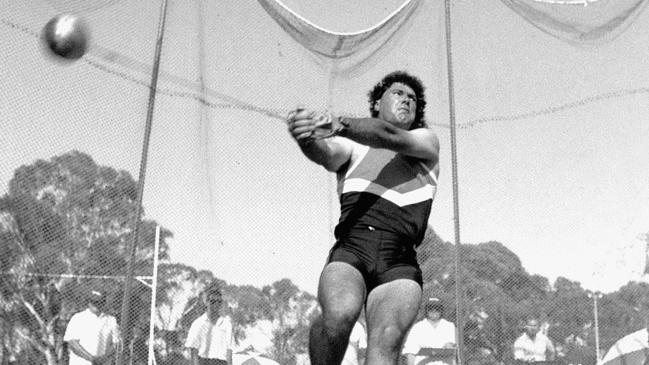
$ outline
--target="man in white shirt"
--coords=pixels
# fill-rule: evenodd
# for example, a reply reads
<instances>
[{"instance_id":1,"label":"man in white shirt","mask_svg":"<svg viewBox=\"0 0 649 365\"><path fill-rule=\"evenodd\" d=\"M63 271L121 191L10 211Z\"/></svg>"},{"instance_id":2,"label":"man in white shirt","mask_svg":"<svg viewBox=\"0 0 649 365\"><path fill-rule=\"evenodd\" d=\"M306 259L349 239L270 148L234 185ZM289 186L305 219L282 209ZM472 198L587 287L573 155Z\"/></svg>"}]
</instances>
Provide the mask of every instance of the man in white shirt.
<instances>
[{"instance_id":1,"label":"man in white shirt","mask_svg":"<svg viewBox=\"0 0 649 365\"><path fill-rule=\"evenodd\" d=\"M515 360L532 363L536 362L553 361L555 357L555 350L551 340L538 330L540 330L538 319L529 319L524 328L524 333L514 342L514 356Z\"/></svg>"},{"instance_id":2,"label":"man in white shirt","mask_svg":"<svg viewBox=\"0 0 649 365\"><path fill-rule=\"evenodd\" d=\"M202 299L207 308L206 312L194 321L189 330L185 344L186 347L190 349L191 361L191 365L232 365L233 329L231 318L227 315L221 316L223 300L220 288L217 283L212 283L205 291L202 296Z\"/></svg>"},{"instance_id":3,"label":"man in white shirt","mask_svg":"<svg viewBox=\"0 0 649 365\"><path fill-rule=\"evenodd\" d=\"M450 365L454 364L455 354L438 358L433 358L425 356L417 356L421 349L426 348L440 349L441 348L454 349L456 342L456 333L454 324L442 318L444 308L442 302L437 298L430 298L425 304L425 318L413 325L407 337L404 345L403 352L406 356L408 365L422 365L426 364L443 365Z\"/></svg>"},{"instance_id":4,"label":"man in white shirt","mask_svg":"<svg viewBox=\"0 0 649 365\"><path fill-rule=\"evenodd\" d=\"M94 289L90 294L88 302L88 308L73 315L68 324L64 336L64 341L68 343L68 347L70 351L69 358L69 365L94 365L109 364L117 350L120 342L119 331L115 317L104 312L105 310L106 298L103 292Z\"/></svg>"}]
</instances>

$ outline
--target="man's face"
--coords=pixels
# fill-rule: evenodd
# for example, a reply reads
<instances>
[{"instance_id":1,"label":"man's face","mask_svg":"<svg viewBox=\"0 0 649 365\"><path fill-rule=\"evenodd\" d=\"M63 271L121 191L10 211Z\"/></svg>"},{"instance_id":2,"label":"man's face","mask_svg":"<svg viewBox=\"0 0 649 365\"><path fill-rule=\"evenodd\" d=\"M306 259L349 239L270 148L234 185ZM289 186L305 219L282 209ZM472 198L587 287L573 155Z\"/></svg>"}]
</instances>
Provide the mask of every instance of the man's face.
<instances>
[{"instance_id":1,"label":"man's face","mask_svg":"<svg viewBox=\"0 0 649 365\"><path fill-rule=\"evenodd\" d=\"M213 311L217 311L220 310L222 303L222 298L220 295L216 294L209 294L205 295L205 303L209 308L209 309Z\"/></svg>"},{"instance_id":2,"label":"man's face","mask_svg":"<svg viewBox=\"0 0 649 365\"><path fill-rule=\"evenodd\" d=\"M416 95L412 88L405 84L396 81L385 91L375 107L378 111L378 117L399 127L405 129L409 129L415 119L416 113Z\"/></svg>"},{"instance_id":3,"label":"man's face","mask_svg":"<svg viewBox=\"0 0 649 365\"><path fill-rule=\"evenodd\" d=\"M93 311L93 312L98 313L103 313L105 310L105 300L91 300L90 302L89 300L89 305Z\"/></svg>"},{"instance_id":4,"label":"man's face","mask_svg":"<svg viewBox=\"0 0 649 365\"><path fill-rule=\"evenodd\" d=\"M535 320L531 320L529 321L528 321L525 327L525 332L531 337L535 336L538 332L539 330L539 325L537 321Z\"/></svg>"},{"instance_id":5,"label":"man's face","mask_svg":"<svg viewBox=\"0 0 649 365\"><path fill-rule=\"evenodd\" d=\"M436 321L440 319L441 317L441 312L436 309L429 309L426 314L426 316L429 320L434 321Z\"/></svg>"}]
</instances>

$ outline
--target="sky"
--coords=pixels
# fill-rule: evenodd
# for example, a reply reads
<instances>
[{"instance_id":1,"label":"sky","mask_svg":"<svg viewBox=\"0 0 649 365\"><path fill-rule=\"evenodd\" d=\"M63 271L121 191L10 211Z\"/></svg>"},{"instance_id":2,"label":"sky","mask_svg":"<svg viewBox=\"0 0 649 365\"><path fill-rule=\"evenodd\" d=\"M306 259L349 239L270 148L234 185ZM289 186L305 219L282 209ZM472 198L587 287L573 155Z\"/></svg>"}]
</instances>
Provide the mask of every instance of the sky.
<instances>
[{"instance_id":1,"label":"sky","mask_svg":"<svg viewBox=\"0 0 649 365\"><path fill-rule=\"evenodd\" d=\"M587 289L609 292L631 280L643 280L646 244L640 235L649 232L649 129L647 93L649 74L631 58L614 57L623 54L638 56L647 43L640 30L649 19L646 11L615 42L589 47L568 45L531 26L497 1L480 4L495 17L471 18L469 6L457 5L456 29L474 42L457 45L458 156L461 241L469 244L498 240L518 255L527 271L554 279L560 275L580 282ZM355 87L353 93L331 94L305 83L302 90L295 90L294 74L327 85L316 66L302 70L271 64L252 51L245 60L236 52L195 57L197 25L185 22L190 12L172 1L161 71L161 92L157 97L144 200L146 216L174 232L170 244L171 260L207 270L233 284L262 286L287 277L303 289L315 294L318 276L332 242L331 231L338 215L333 176L306 160L288 136L280 116L297 103L322 105L325 97L363 114L365 92L375 80L360 78L345 90ZM46 20L75 2L37 2L27 5L2 0L8 14L2 17L0 40L9 47L0 64L0 81L15 87L2 89L0 152L4 157L0 165L0 194L18 166L76 149L89 153L99 164L126 170L137 178L148 96L146 71L151 59L155 37L157 6L124 0L106 8L83 8L93 36L89 55L72 64L60 64L45 56L35 35ZM357 32L377 24L403 4L401 0L321 1L284 0L285 5L320 27L341 32ZM441 175L430 224L444 240L455 242L450 138L447 117L439 101L431 99L431 116L442 146ZM255 31L237 33L236 25L248 30L249 23L226 23L224 15L240 6L226 2L222 11L204 11L206 25L224 24L225 31L215 32L209 27L205 38L230 49L264 47ZM198 109L183 92L204 81L212 101L221 93L260 106L269 114L250 113L213 106ZM236 57L252 73L268 72L268 81L243 77L241 72L215 72L209 70ZM498 54L488 46L493 39L511 41L510 52ZM481 35L491 18L510 25ZM295 46L280 44L270 50L289 53L299 51ZM435 76L440 83L428 86L432 91L445 89L446 78ZM516 87L506 93L498 88L501 79ZM485 62L473 61L471 52L481 52ZM479 119L495 115L506 116L493 122ZM285 84L258 87L284 78ZM521 118L507 116L538 111ZM257 7L253 15L264 14Z\"/></svg>"}]
</instances>

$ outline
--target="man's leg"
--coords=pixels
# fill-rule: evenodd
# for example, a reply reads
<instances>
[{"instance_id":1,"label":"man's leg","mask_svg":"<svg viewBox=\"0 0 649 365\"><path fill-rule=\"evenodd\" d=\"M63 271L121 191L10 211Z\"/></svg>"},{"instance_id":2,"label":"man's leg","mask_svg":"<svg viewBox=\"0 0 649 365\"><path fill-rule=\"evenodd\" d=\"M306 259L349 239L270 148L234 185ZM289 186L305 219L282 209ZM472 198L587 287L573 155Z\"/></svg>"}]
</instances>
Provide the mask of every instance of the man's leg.
<instances>
[{"instance_id":1,"label":"man's leg","mask_svg":"<svg viewBox=\"0 0 649 365\"><path fill-rule=\"evenodd\" d=\"M413 322L416 318L420 305L421 297L421 288L417 282L407 279L398 279L381 285L372 290L368 296L366 311L366 316L368 331L368 344L366 365L397 365L403 340Z\"/></svg>"},{"instance_id":2,"label":"man's leg","mask_svg":"<svg viewBox=\"0 0 649 365\"><path fill-rule=\"evenodd\" d=\"M321 275L318 290L318 299L321 307L322 313L313 323L310 331L309 350L312 365L327 365L340 364L344 356L348 343L349 336L363 305L365 293L365 286L363 278L359 271L349 264L340 262L333 262L326 265Z\"/></svg>"}]
</instances>

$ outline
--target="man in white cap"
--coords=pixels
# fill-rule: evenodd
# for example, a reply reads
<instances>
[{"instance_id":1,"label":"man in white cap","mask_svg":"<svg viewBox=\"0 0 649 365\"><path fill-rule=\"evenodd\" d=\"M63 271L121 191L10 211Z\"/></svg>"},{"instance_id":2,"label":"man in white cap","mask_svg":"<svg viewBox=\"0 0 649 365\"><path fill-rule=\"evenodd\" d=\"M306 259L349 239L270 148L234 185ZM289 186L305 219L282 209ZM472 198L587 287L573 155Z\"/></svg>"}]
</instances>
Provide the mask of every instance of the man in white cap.
<instances>
[{"instance_id":1,"label":"man in white cap","mask_svg":"<svg viewBox=\"0 0 649 365\"><path fill-rule=\"evenodd\" d=\"M445 356L441 356L436 359L424 356L418 356L421 349L429 348L434 349L454 349L456 345L456 330L454 324L442 318L444 307L440 299L436 298L430 298L424 305L425 318L414 324L407 337L404 345L403 352L406 356L408 365L421 365L425 364L446 365L450 365L454 364L455 355Z\"/></svg>"},{"instance_id":2,"label":"man in white cap","mask_svg":"<svg viewBox=\"0 0 649 365\"><path fill-rule=\"evenodd\" d=\"M68 345L70 351L69 358L69 365L94 365L109 364L118 349L120 343L119 332L116 319L114 316L105 313L106 297L104 293L99 290L92 290L89 294L88 303L88 307L84 310L73 315L70 320L65 331L64 340Z\"/></svg>"}]
</instances>

